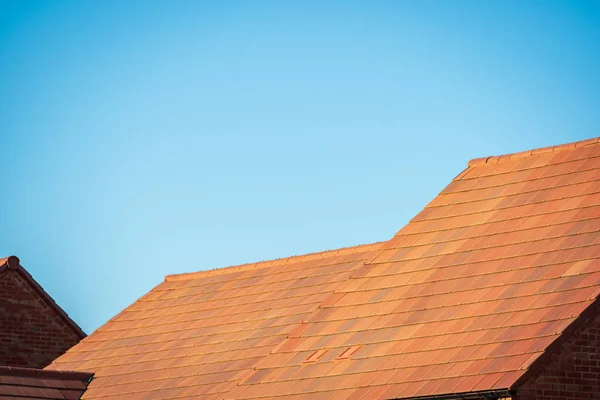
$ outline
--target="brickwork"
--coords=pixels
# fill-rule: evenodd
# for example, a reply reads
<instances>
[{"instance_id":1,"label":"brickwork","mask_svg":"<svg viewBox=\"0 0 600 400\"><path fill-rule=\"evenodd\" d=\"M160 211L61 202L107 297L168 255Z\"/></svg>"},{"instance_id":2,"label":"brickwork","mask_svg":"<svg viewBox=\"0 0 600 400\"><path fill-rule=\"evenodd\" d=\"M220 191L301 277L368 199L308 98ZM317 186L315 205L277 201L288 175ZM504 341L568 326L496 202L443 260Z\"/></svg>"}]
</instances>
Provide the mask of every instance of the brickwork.
<instances>
[{"instance_id":1,"label":"brickwork","mask_svg":"<svg viewBox=\"0 0 600 400\"><path fill-rule=\"evenodd\" d=\"M573 337L566 342L560 352L554 356L550 362L541 370L539 375L524 384L517 392L514 400L563 400L600 399L600 317L597 317L581 331L575 333Z\"/></svg>"},{"instance_id":2,"label":"brickwork","mask_svg":"<svg viewBox=\"0 0 600 400\"><path fill-rule=\"evenodd\" d=\"M32 286L14 269L8 269L0 273L0 365L36 368L43 368L79 341L80 337Z\"/></svg>"}]
</instances>

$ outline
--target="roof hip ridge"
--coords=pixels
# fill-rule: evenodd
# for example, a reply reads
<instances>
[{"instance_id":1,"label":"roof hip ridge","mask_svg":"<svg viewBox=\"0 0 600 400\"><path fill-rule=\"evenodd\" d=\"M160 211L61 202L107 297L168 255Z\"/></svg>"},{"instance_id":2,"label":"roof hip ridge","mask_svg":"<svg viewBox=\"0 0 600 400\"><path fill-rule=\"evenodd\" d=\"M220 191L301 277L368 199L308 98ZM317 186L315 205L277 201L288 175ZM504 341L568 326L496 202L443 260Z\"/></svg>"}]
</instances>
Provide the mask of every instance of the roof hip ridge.
<instances>
[{"instance_id":1,"label":"roof hip ridge","mask_svg":"<svg viewBox=\"0 0 600 400\"><path fill-rule=\"evenodd\" d=\"M569 150L586 146L596 145L600 143L600 137L596 137L590 139L579 141L553 146L544 147L535 149L495 156L484 157L471 159L468 163L468 167L472 167L484 164L492 164L506 162L515 159L524 158L529 156L541 154L558 151Z\"/></svg>"}]
</instances>

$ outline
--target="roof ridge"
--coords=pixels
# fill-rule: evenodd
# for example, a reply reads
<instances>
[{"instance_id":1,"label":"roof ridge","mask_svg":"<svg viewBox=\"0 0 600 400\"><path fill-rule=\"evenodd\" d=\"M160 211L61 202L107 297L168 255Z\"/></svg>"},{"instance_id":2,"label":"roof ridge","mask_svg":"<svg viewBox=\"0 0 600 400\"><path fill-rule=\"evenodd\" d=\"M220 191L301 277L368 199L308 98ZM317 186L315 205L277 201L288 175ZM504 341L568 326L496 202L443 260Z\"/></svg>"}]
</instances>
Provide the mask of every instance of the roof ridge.
<instances>
[{"instance_id":1,"label":"roof ridge","mask_svg":"<svg viewBox=\"0 0 600 400\"><path fill-rule=\"evenodd\" d=\"M164 281L172 281L194 279L204 276L213 276L236 272L281 265L291 262L298 259L303 258L310 260L322 258L331 255L344 255L351 254L360 250L375 249L388 240L371 243L344 247L336 249L326 250L317 252L302 254L250 263L229 266L193 272L167 275Z\"/></svg>"},{"instance_id":2,"label":"roof ridge","mask_svg":"<svg viewBox=\"0 0 600 400\"><path fill-rule=\"evenodd\" d=\"M472 159L468 163L468 167L472 167L484 164L500 163L515 159L541 154L558 151L569 150L576 148L599 144L600 142L600 137L596 137L590 139L579 141L553 146L539 148L496 156L492 156Z\"/></svg>"}]
</instances>

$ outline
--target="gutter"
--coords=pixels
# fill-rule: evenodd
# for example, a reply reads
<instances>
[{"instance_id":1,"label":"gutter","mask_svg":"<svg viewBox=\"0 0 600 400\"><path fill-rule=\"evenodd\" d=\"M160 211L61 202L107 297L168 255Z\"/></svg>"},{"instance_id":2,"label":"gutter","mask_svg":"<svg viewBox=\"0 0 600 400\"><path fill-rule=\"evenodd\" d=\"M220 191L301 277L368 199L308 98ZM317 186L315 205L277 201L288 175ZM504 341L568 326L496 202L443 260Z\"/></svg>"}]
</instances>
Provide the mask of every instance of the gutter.
<instances>
[{"instance_id":1,"label":"gutter","mask_svg":"<svg viewBox=\"0 0 600 400\"><path fill-rule=\"evenodd\" d=\"M404 398L398 398L393 400L489 400L510 399L515 393L514 391L507 389L500 389L496 390L478 391L453 394L435 395Z\"/></svg>"}]
</instances>

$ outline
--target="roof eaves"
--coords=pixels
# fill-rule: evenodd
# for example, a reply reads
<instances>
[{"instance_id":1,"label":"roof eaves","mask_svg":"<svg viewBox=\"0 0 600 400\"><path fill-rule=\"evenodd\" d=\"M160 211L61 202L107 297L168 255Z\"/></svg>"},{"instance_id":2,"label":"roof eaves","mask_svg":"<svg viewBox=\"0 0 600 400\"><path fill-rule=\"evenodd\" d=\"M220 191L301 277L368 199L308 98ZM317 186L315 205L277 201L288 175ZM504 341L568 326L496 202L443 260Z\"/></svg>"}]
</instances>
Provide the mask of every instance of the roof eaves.
<instances>
[{"instance_id":1,"label":"roof eaves","mask_svg":"<svg viewBox=\"0 0 600 400\"><path fill-rule=\"evenodd\" d=\"M436 395L426 396L422 396L406 398L398 398L393 400L481 400L495 400L507 398L511 398L514 392L508 389L498 389L496 390L477 391L452 394Z\"/></svg>"},{"instance_id":2,"label":"roof eaves","mask_svg":"<svg viewBox=\"0 0 600 400\"><path fill-rule=\"evenodd\" d=\"M68 315L53 299L37 282L20 264L19 258L15 256L10 256L5 258L0 259L0 273L7 269L15 270L39 293L41 297L45 299L48 304L72 329L81 339L85 338L87 335Z\"/></svg>"}]
</instances>

